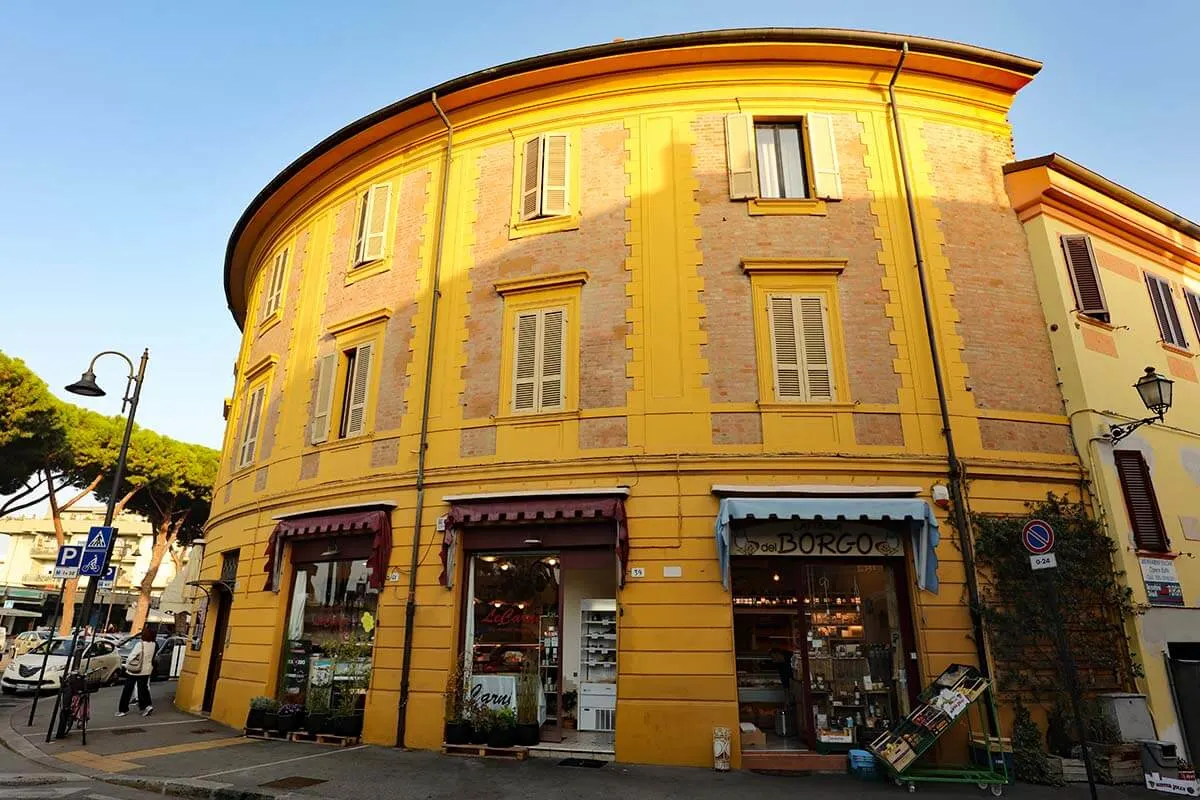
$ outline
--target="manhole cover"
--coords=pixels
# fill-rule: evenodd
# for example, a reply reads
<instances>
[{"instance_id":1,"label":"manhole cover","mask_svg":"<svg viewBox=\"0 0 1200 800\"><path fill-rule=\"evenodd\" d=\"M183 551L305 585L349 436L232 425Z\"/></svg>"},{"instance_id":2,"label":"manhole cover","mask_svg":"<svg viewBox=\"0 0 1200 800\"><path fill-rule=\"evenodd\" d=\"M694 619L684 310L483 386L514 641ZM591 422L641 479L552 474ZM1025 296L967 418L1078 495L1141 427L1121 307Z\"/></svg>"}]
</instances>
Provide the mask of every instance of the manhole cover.
<instances>
[{"instance_id":1,"label":"manhole cover","mask_svg":"<svg viewBox=\"0 0 1200 800\"><path fill-rule=\"evenodd\" d=\"M559 762L559 766L590 768L599 768L604 766L608 762L600 760L577 758L566 758Z\"/></svg>"},{"instance_id":2,"label":"manhole cover","mask_svg":"<svg viewBox=\"0 0 1200 800\"><path fill-rule=\"evenodd\" d=\"M299 789L313 786L327 781L323 779L316 779L299 776L292 776L265 783L258 785L262 788L293 789Z\"/></svg>"},{"instance_id":3,"label":"manhole cover","mask_svg":"<svg viewBox=\"0 0 1200 800\"><path fill-rule=\"evenodd\" d=\"M144 728L138 727L129 727L127 728L120 728L112 730L112 734L117 736L147 732Z\"/></svg>"},{"instance_id":4,"label":"manhole cover","mask_svg":"<svg viewBox=\"0 0 1200 800\"><path fill-rule=\"evenodd\" d=\"M208 734L215 733L217 729L211 728L203 728L197 728L190 731L193 734Z\"/></svg>"}]
</instances>

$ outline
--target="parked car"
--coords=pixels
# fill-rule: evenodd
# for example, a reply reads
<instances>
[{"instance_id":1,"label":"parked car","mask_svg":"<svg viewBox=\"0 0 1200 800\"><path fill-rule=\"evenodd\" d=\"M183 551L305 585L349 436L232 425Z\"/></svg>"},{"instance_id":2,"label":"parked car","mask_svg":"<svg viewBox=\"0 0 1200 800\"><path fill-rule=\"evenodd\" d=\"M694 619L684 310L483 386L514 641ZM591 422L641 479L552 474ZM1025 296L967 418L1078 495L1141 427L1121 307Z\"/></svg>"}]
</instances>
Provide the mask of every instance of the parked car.
<instances>
[{"instance_id":1,"label":"parked car","mask_svg":"<svg viewBox=\"0 0 1200 800\"><path fill-rule=\"evenodd\" d=\"M156 638L156 646L154 660L154 669L151 677L152 681L166 680L170 678L171 659L176 646L187 643L186 637L176 635L158 634ZM120 657L117 679L121 680L125 678L124 664L140 639L140 636L135 635L128 637L117 646L117 651Z\"/></svg>"},{"instance_id":2,"label":"parked car","mask_svg":"<svg viewBox=\"0 0 1200 800\"><path fill-rule=\"evenodd\" d=\"M11 640L12 653L14 658L18 657L25 654L38 645L50 638L51 634L50 630L29 630L21 633Z\"/></svg>"},{"instance_id":3,"label":"parked car","mask_svg":"<svg viewBox=\"0 0 1200 800\"><path fill-rule=\"evenodd\" d=\"M0 677L0 692L8 694L24 691L58 691L67 665L72 642L71 637L55 637L39 645L11 662ZM83 661L80 668L86 668L89 683L96 686L111 683L115 678L121 662L112 643L104 641L81 641L76 644L76 648L83 648ZM44 660L46 665L45 674L41 674ZM49 647L49 658L45 656Z\"/></svg>"}]
</instances>

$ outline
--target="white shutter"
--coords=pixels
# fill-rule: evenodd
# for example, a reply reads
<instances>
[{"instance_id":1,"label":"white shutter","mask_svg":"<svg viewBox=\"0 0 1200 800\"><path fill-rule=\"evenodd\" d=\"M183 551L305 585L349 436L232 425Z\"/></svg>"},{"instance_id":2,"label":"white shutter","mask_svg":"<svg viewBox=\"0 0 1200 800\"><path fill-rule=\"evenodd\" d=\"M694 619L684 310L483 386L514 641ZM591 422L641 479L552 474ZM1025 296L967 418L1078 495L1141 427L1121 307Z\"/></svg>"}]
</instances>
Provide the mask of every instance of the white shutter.
<instances>
[{"instance_id":1,"label":"white shutter","mask_svg":"<svg viewBox=\"0 0 1200 800\"><path fill-rule=\"evenodd\" d=\"M823 298L819 296L801 296L797 298L800 311L799 328L802 351L807 400L815 402L831 402L834 398L832 375L829 354L827 324Z\"/></svg>"},{"instance_id":2,"label":"white shutter","mask_svg":"<svg viewBox=\"0 0 1200 800\"><path fill-rule=\"evenodd\" d=\"M373 348L373 344L362 344L356 350L353 374L350 379L348 397L344 398L347 405L345 434L347 438L364 434L366 427L366 408L368 400Z\"/></svg>"},{"instance_id":3,"label":"white shutter","mask_svg":"<svg viewBox=\"0 0 1200 800\"><path fill-rule=\"evenodd\" d=\"M729 183L730 199L749 199L758 197L758 179L755 152L756 144L753 117L749 114L740 113L727 115L726 122L727 167Z\"/></svg>"},{"instance_id":4,"label":"white shutter","mask_svg":"<svg viewBox=\"0 0 1200 800\"><path fill-rule=\"evenodd\" d=\"M540 356L539 397L538 410L561 409L564 404L564 356L565 334L565 311L561 309L541 312L541 352Z\"/></svg>"},{"instance_id":5,"label":"white shutter","mask_svg":"<svg viewBox=\"0 0 1200 800\"><path fill-rule=\"evenodd\" d=\"M540 216L542 197L541 187L542 163L542 146L543 140L540 135L527 141L524 146L523 162L521 174L521 201L520 220L529 220Z\"/></svg>"},{"instance_id":6,"label":"white shutter","mask_svg":"<svg viewBox=\"0 0 1200 800\"><path fill-rule=\"evenodd\" d=\"M841 199L843 195L833 127L832 115L813 113L806 116L806 127L809 138L809 150L812 159L815 193L818 198Z\"/></svg>"},{"instance_id":7,"label":"white shutter","mask_svg":"<svg viewBox=\"0 0 1200 800\"><path fill-rule=\"evenodd\" d=\"M538 313L518 314L516 321L514 348L513 383L513 396L512 405L513 411L535 411L537 406L537 353Z\"/></svg>"},{"instance_id":8,"label":"white shutter","mask_svg":"<svg viewBox=\"0 0 1200 800\"><path fill-rule=\"evenodd\" d=\"M363 216L364 231L361 236L360 263L375 261L383 258L385 253L385 239L387 223L390 210L390 199L391 183L373 185L368 192L365 212Z\"/></svg>"},{"instance_id":9,"label":"white shutter","mask_svg":"<svg viewBox=\"0 0 1200 800\"><path fill-rule=\"evenodd\" d=\"M371 194L368 190L360 196L359 207L359 212L356 230L356 239L353 260L354 267L365 262L364 254L365 238L367 230L367 220L370 213Z\"/></svg>"},{"instance_id":10,"label":"white shutter","mask_svg":"<svg viewBox=\"0 0 1200 800\"><path fill-rule=\"evenodd\" d=\"M561 216L569 213L569 193L570 151L568 134L543 134L543 158L541 216Z\"/></svg>"},{"instance_id":11,"label":"white shutter","mask_svg":"<svg viewBox=\"0 0 1200 800\"><path fill-rule=\"evenodd\" d=\"M317 386L314 409L310 429L310 443L315 444L327 441L329 435L333 396L333 388L336 375L337 359L337 354L329 354L319 359L317 363Z\"/></svg>"},{"instance_id":12,"label":"white shutter","mask_svg":"<svg viewBox=\"0 0 1200 800\"><path fill-rule=\"evenodd\" d=\"M269 284L267 300L264 305L262 317L265 319L278 311L281 306L288 251L285 249L275 256Z\"/></svg>"},{"instance_id":13,"label":"white shutter","mask_svg":"<svg viewBox=\"0 0 1200 800\"><path fill-rule=\"evenodd\" d=\"M261 412L261 408L265 391L265 387L260 386L251 393L244 412L243 421L242 441L239 453L238 466L243 467L253 462L255 455Z\"/></svg>"},{"instance_id":14,"label":"white shutter","mask_svg":"<svg viewBox=\"0 0 1200 800\"><path fill-rule=\"evenodd\" d=\"M801 372L799 348L796 337L795 315L792 297L787 295L770 295L768 299L768 314L772 353L772 362L776 399L781 400L804 399L804 390Z\"/></svg>"}]
</instances>

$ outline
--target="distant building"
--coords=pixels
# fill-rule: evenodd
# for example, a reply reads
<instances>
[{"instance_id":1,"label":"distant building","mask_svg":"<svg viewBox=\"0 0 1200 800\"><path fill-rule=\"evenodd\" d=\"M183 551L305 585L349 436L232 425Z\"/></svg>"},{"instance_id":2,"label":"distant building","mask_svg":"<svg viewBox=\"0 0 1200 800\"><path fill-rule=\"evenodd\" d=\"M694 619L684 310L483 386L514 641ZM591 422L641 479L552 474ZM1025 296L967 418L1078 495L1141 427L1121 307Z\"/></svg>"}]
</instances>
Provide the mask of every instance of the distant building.
<instances>
[{"instance_id":1,"label":"distant building","mask_svg":"<svg viewBox=\"0 0 1200 800\"><path fill-rule=\"evenodd\" d=\"M38 612L39 617L9 617L0 621L10 632L50 624L54 615L60 582L51 576L59 547L52 518L48 512L40 517L8 517L0 519L0 591L5 609ZM120 514L113 523L118 530L118 540L114 547L112 563L119 567L114 591L99 593L91 621L101 627L111 623L122 629L127 623L127 614L134 607L140 583L149 565L154 538L151 523L143 517L133 514ZM96 506L71 508L61 513L66 542L82 544L91 526L103 525L104 509ZM163 590L176 576L175 564L168 553L163 560L153 584L153 606ZM82 590L87 585L84 579L79 582Z\"/></svg>"}]
</instances>

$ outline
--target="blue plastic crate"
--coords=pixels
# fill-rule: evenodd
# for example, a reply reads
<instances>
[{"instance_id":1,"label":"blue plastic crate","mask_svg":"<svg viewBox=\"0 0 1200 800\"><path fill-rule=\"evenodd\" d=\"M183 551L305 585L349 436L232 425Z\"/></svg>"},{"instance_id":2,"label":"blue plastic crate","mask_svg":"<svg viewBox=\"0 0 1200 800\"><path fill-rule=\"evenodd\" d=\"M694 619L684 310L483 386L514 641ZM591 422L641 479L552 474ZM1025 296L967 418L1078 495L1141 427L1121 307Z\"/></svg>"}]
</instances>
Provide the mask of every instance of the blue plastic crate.
<instances>
[{"instance_id":1,"label":"blue plastic crate","mask_svg":"<svg viewBox=\"0 0 1200 800\"><path fill-rule=\"evenodd\" d=\"M852 749L848 752L850 772L863 780L873 780L878 778L880 774L875 755L865 750Z\"/></svg>"}]
</instances>

